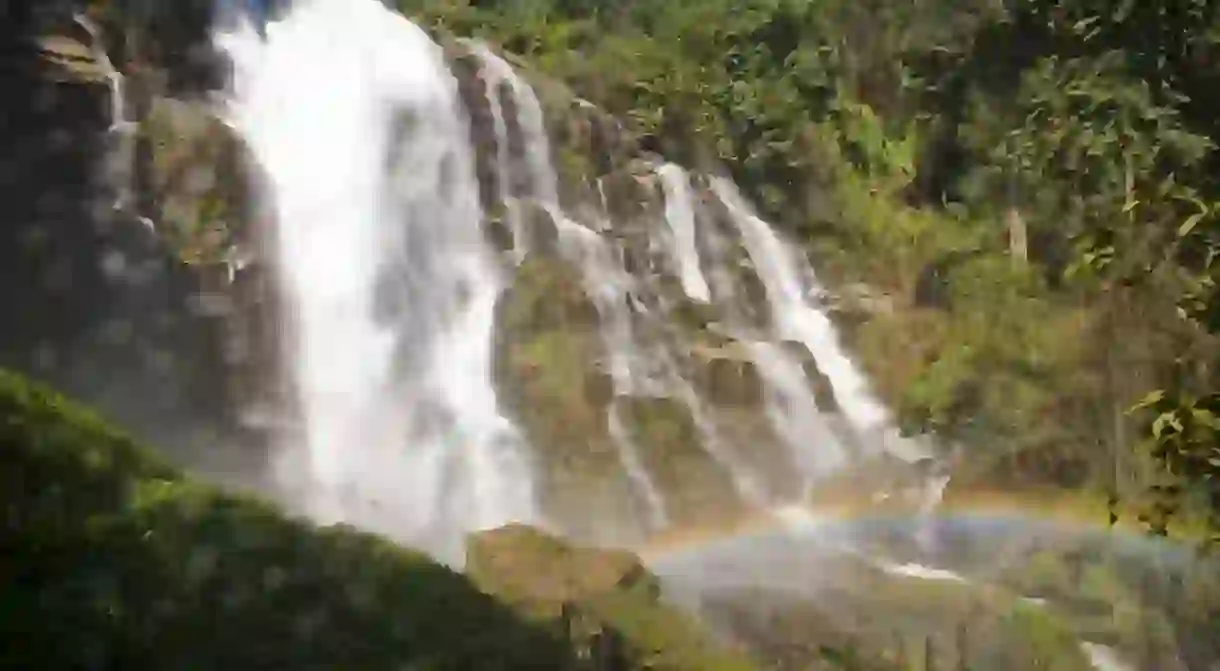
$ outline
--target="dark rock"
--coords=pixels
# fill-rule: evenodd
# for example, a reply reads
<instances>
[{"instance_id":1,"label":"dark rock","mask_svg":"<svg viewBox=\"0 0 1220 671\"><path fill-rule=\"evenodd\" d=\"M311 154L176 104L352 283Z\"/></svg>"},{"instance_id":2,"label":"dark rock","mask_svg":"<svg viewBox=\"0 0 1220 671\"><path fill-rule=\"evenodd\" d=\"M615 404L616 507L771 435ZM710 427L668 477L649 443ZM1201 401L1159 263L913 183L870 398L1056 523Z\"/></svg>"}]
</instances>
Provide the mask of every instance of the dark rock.
<instances>
[{"instance_id":1,"label":"dark rock","mask_svg":"<svg viewBox=\"0 0 1220 671\"><path fill-rule=\"evenodd\" d=\"M0 105L0 153L7 178L0 180L0 201L8 221L0 230L0 266L6 276L0 282L0 308L14 316L0 337L0 362L50 382L94 404L140 436L173 447L190 441L189 436L225 420L222 353L214 336L215 321L191 311L190 300L200 291L199 278L181 264L161 240L127 212L111 208L117 194L99 173L99 159L108 156L116 138L109 131L110 90L85 68L64 68L20 42L6 42L7 66L0 74L6 102ZM60 56L71 53L70 38L60 34ZM78 43L75 52L89 51Z\"/></svg>"},{"instance_id":2,"label":"dark rock","mask_svg":"<svg viewBox=\"0 0 1220 671\"><path fill-rule=\"evenodd\" d=\"M813 393L819 409L824 412L838 412L839 406L830 379L820 371L816 359L803 343L791 341L787 341L781 344L786 352L800 364Z\"/></svg>"},{"instance_id":3,"label":"dark rock","mask_svg":"<svg viewBox=\"0 0 1220 671\"><path fill-rule=\"evenodd\" d=\"M700 348L692 352L696 367L700 372L701 386L707 398L711 403L721 406L759 407L763 400L763 384L754 363L742 352L735 351L730 347L712 350Z\"/></svg>"}]
</instances>

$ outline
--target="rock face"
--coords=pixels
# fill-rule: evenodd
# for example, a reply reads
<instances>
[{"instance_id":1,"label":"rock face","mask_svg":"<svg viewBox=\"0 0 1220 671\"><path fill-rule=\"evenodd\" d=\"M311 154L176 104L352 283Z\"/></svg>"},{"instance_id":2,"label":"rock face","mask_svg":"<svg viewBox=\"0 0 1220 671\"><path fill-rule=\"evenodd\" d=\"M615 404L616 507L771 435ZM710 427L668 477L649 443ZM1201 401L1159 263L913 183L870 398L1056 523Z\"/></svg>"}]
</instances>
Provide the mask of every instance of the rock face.
<instances>
[{"instance_id":1,"label":"rock face","mask_svg":"<svg viewBox=\"0 0 1220 671\"><path fill-rule=\"evenodd\" d=\"M8 215L0 231L5 278L0 279L0 309L17 316L0 336L0 362L51 382L92 403L148 441L155 441L180 457L213 460L217 452L199 446L236 427L234 374L241 345L234 346L235 326L249 321L254 292L236 290L234 245L250 207L242 147L204 104L199 50L206 39L207 15L191 24L192 8L174 6L179 27L159 35L161 42L139 41L107 6L96 5L87 19L75 2L42 5L22 30L0 33L0 48L5 55L0 75L5 102L0 104L0 203ZM124 95L116 99L113 64L126 71L119 84ZM153 26L170 18L150 16Z\"/></svg>"}]
</instances>

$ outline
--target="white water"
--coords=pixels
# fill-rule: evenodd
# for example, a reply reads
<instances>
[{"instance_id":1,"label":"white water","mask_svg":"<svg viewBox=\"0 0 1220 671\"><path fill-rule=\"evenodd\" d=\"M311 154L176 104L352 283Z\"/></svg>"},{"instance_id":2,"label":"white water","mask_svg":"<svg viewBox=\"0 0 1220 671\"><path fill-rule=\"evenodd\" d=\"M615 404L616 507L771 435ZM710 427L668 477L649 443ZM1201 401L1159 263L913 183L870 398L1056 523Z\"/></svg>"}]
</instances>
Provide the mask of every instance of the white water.
<instances>
[{"instance_id":1,"label":"white water","mask_svg":"<svg viewBox=\"0 0 1220 671\"><path fill-rule=\"evenodd\" d=\"M691 299L706 303L710 300L710 290L701 270L696 240L694 212L688 174L676 164L665 164L657 170L665 195L665 218L670 230L670 239L667 244L672 258L676 260L676 269L686 295Z\"/></svg>"},{"instance_id":2,"label":"white water","mask_svg":"<svg viewBox=\"0 0 1220 671\"><path fill-rule=\"evenodd\" d=\"M499 414L490 378L494 304L502 283L480 231L480 214L466 117L440 50L419 28L374 0L310 0L300 2L284 21L268 25L265 43L244 23L217 38L235 62L230 115L271 180L277 231L277 260L289 312L284 318L305 438L284 448L284 464L305 472L300 494L310 512L325 521L344 520L428 547L449 560L459 560L463 533L515 521L538 521L525 447L513 426Z\"/></svg>"},{"instance_id":3,"label":"white water","mask_svg":"<svg viewBox=\"0 0 1220 671\"><path fill-rule=\"evenodd\" d=\"M777 432L792 449L792 457L805 475L810 479L834 472L848 463L846 451L829 426L829 415L818 408L801 365L774 343L759 341L750 344L751 357L767 387L767 414Z\"/></svg>"},{"instance_id":4,"label":"white water","mask_svg":"<svg viewBox=\"0 0 1220 671\"><path fill-rule=\"evenodd\" d=\"M522 136L525 164L530 181L531 195L546 207L555 207L559 204L558 181L551 159L549 138L541 105L532 87L519 76L511 66L482 43L475 41L466 41L483 66L483 78L488 89L489 103L496 118L497 147L508 148L508 133L500 91L505 83L511 93L516 112L516 119ZM505 184L510 158L506 151L500 163L500 182ZM511 194L503 191L502 196L507 197Z\"/></svg>"},{"instance_id":5,"label":"white water","mask_svg":"<svg viewBox=\"0 0 1220 671\"><path fill-rule=\"evenodd\" d=\"M750 357L765 387L766 414L775 432L787 447L791 458L803 477L806 489L817 480L845 466L848 460L846 448L831 428L832 416L819 408L800 361L778 344L783 333L756 334L746 323L742 301L727 255L728 242L712 221L703 221L707 243L712 252L709 267L715 294L715 303L724 313L727 330L747 346ZM666 219L675 239L687 239L680 245L669 245L667 249L676 266L690 268L689 280L697 289L683 289L692 298L712 293L703 275L696 236L692 189L688 174L678 165L667 164L658 171L666 194ZM778 262L760 255L753 258L755 265ZM769 499L755 495L749 498L753 502ZM735 467L739 478L745 477L741 468ZM683 275L683 286L688 287L688 276ZM760 336L770 336L771 340L760 340Z\"/></svg>"},{"instance_id":6,"label":"white water","mask_svg":"<svg viewBox=\"0 0 1220 671\"><path fill-rule=\"evenodd\" d=\"M779 237L769 224L753 213L732 182L720 177L711 179L712 189L728 209L764 285L772 314L774 335L779 340L800 342L805 345L829 380L839 406L855 432L870 440L862 441L861 447L870 450L879 447L909 462L927 455L926 450L910 441L899 439L892 427L888 411L869 391L867 381L839 344L834 326L828 317L809 297L821 295L824 289L816 283L816 275L805 259Z\"/></svg>"},{"instance_id":7,"label":"white water","mask_svg":"<svg viewBox=\"0 0 1220 671\"><path fill-rule=\"evenodd\" d=\"M499 199L506 209L510 229L513 233L514 245L513 253L515 262L520 263L527 252L526 241L528 237L524 230L520 202L513 192L511 177L510 149L502 95L504 82L512 82L515 76L510 66L481 43L472 41L467 43L483 65L479 75L484 82L489 110L492 116L496 143L497 182Z\"/></svg>"}]
</instances>

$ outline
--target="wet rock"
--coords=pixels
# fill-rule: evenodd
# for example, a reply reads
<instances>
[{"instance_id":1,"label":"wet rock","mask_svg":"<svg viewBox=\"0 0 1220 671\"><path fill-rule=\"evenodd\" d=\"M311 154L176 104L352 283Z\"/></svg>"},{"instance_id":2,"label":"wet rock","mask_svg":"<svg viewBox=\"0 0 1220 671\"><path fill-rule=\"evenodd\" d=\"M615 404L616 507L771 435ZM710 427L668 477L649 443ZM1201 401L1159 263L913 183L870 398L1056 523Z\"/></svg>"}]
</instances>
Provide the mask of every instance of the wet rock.
<instances>
[{"instance_id":1,"label":"wet rock","mask_svg":"<svg viewBox=\"0 0 1220 671\"><path fill-rule=\"evenodd\" d=\"M816 359L803 343L791 341L786 341L781 345L787 353L800 364L813 393L819 409L824 412L838 412L839 406L830 379L820 371Z\"/></svg>"},{"instance_id":2,"label":"wet rock","mask_svg":"<svg viewBox=\"0 0 1220 671\"><path fill-rule=\"evenodd\" d=\"M613 400L615 392L613 379L610 374L600 371L593 371L586 374L583 386L585 399L591 406L604 408L609 406Z\"/></svg>"},{"instance_id":3,"label":"wet rock","mask_svg":"<svg viewBox=\"0 0 1220 671\"><path fill-rule=\"evenodd\" d=\"M471 140L474 151L476 177L479 185L481 203L486 211L493 210L500 206L500 178L497 161L498 141L493 113L490 104L486 82L479 76L481 65L477 56L471 52L465 43L447 39L442 41L442 46L451 70L458 84L459 95L469 117Z\"/></svg>"},{"instance_id":4,"label":"wet rock","mask_svg":"<svg viewBox=\"0 0 1220 671\"><path fill-rule=\"evenodd\" d=\"M718 348L697 347L692 350L692 358L698 372L700 386L709 402L719 406L760 407L763 401L764 394L762 381L755 365L743 347L730 345Z\"/></svg>"},{"instance_id":5,"label":"wet rock","mask_svg":"<svg viewBox=\"0 0 1220 671\"><path fill-rule=\"evenodd\" d=\"M628 551L576 547L537 529L522 525L512 525L472 535L467 542L466 571L481 588L526 608L536 614L559 618L565 605L615 592L632 592L655 604L660 595L660 583L643 565L637 556Z\"/></svg>"},{"instance_id":6,"label":"wet rock","mask_svg":"<svg viewBox=\"0 0 1220 671\"><path fill-rule=\"evenodd\" d=\"M495 380L500 399L535 447L542 470L543 506L570 534L592 540L634 531L635 507L631 485L625 480L617 452L610 437L606 407L614 387L599 363L604 359L597 309L585 294L579 272L560 258L532 252L516 270L511 284L497 303L495 347Z\"/></svg>"},{"instance_id":7,"label":"wet rock","mask_svg":"<svg viewBox=\"0 0 1220 671\"><path fill-rule=\"evenodd\" d=\"M483 221L484 237L493 248L501 252L511 251L515 246L514 235L507 221L507 211L502 207L496 207L485 215Z\"/></svg>"},{"instance_id":8,"label":"wet rock","mask_svg":"<svg viewBox=\"0 0 1220 671\"><path fill-rule=\"evenodd\" d=\"M558 226L553 213L536 200L528 200L520 203L521 213L526 241L526 248L531 250L539 256L547 256L556 254L558 241Z\"/></svg>"},{"instance_id":9,"label":"wet rock","mask_svg":"<svg viewBox=\"0 0 1220 671\"><path fill-rule=\"evenodd\" d=\"M704 524L741 510L743 503L736 494L731 475L707 451L702 433L696 425L688 407L678 399L658 397L620 397L617 402L622 420L639 451L643 466L664 499L671 522L678 524Z\"/></svg>"}]
</instances>

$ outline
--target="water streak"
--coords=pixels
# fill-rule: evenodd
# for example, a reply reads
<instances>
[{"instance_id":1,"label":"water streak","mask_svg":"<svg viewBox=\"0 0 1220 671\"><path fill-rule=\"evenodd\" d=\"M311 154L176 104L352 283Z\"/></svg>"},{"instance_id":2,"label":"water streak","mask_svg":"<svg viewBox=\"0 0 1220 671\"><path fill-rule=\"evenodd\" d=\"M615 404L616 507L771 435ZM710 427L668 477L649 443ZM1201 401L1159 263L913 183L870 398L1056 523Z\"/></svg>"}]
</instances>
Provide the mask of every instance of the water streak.
<instances>
[{"instance_id":1,"label":"water streak","mask_svg":"<svg viewBox=\"0 0 1220 671\"><path fill-rule=\"evenodd\" d=\"M628 434L622 423L617 407L612 406L609 410L609 434L619 448L620 459L630 481L643 496L647 509L648 524L651 531L661 530L669 526L669 517L663 497L644 465L638 447Z\"/></svg>"},{"instance_id":2,"label":"water streak","mask_svg":"<svg viewBox=\"0 0 1220 671\"><path fill-rule=\"evenodd\" d=\"M691 299L706 303L710 300L710 290L701 270L696 240L694 209L690 190L689 177L683 169L674 164L666 164L657 169L665 194L665 216L670 232L666 247L670 250L671 258L675 259L676 269L686 295Z\"/></svg>"}]
</instances>

